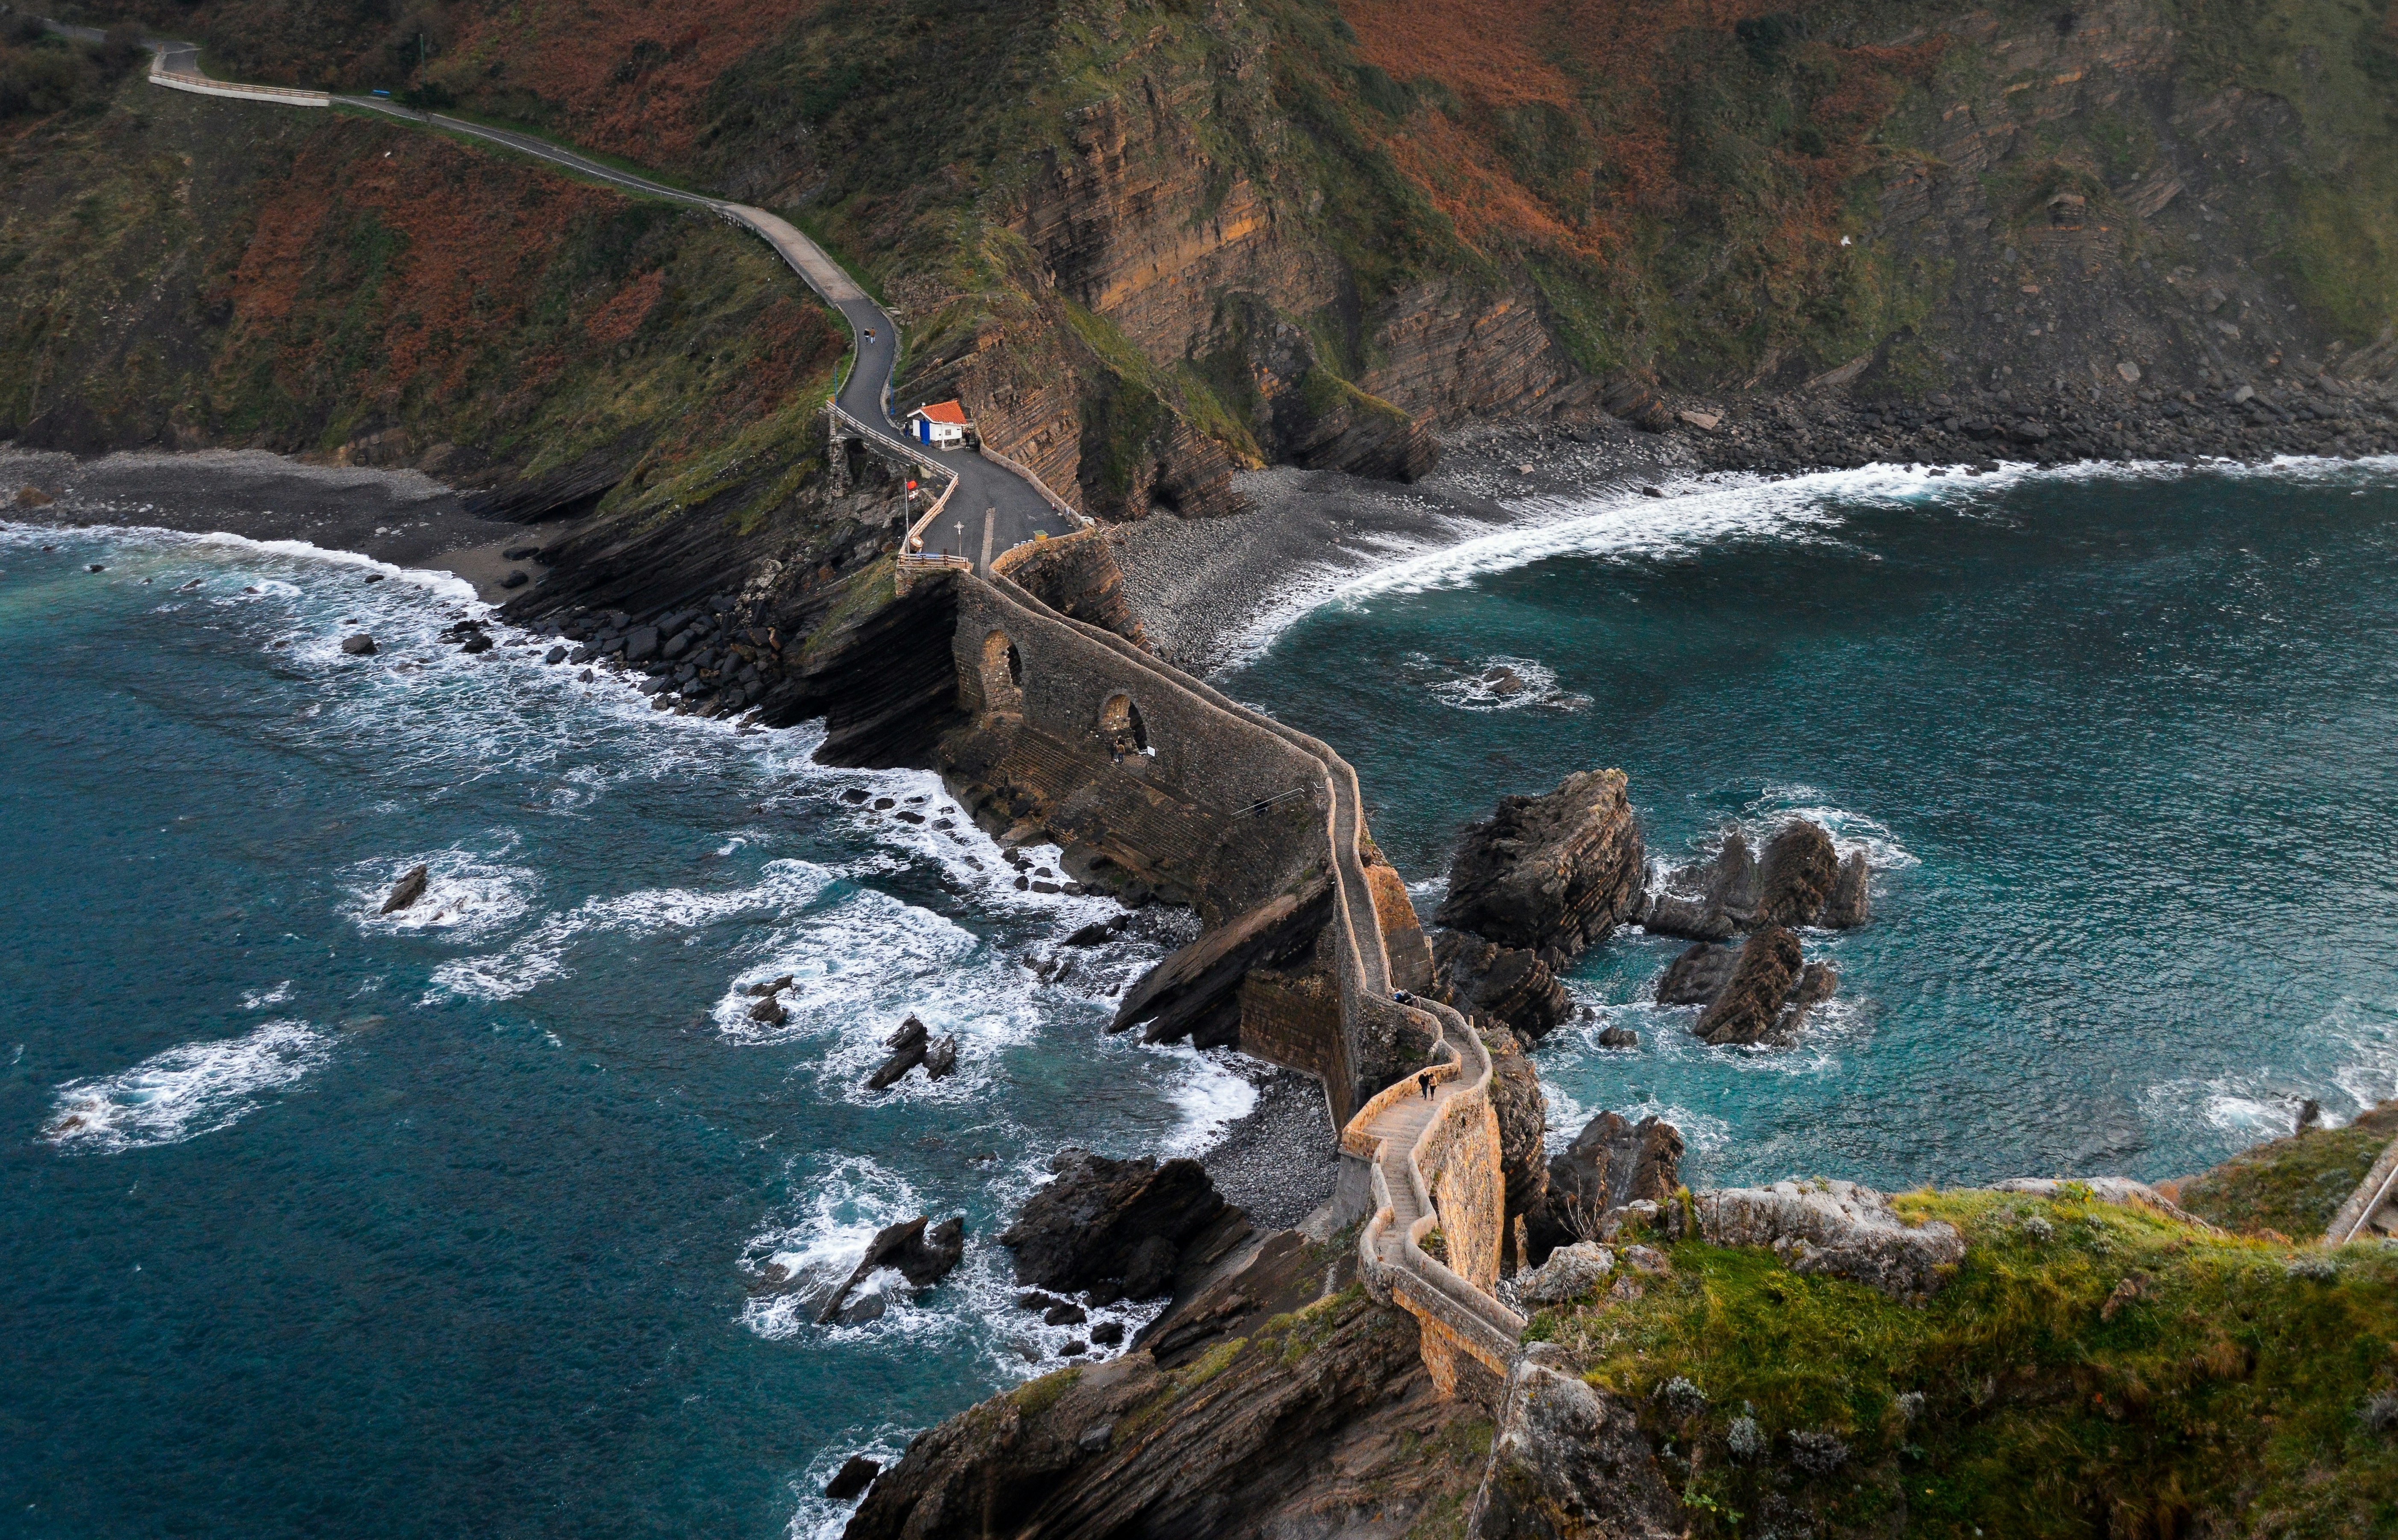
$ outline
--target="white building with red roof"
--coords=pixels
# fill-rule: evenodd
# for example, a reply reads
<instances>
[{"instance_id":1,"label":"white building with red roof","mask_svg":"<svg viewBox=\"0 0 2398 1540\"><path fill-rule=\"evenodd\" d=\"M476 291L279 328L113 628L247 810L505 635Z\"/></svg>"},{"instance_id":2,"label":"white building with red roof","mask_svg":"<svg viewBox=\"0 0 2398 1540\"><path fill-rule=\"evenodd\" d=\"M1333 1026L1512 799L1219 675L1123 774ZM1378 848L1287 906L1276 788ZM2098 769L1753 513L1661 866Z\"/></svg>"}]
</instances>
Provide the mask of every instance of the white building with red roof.
<instances>
[{"instance_id":1,"label":"white building with red roof","mask_svg":"<svg viewBox=\"0 0 2398 1540\"><path fill-rule=\"evenodd\" d=\"M972 424L961 402L954 400L926 404L909 412L902 423L907 434L917 442L938 449L954 449L963 445Z\"/></svg>"}]
</instances>

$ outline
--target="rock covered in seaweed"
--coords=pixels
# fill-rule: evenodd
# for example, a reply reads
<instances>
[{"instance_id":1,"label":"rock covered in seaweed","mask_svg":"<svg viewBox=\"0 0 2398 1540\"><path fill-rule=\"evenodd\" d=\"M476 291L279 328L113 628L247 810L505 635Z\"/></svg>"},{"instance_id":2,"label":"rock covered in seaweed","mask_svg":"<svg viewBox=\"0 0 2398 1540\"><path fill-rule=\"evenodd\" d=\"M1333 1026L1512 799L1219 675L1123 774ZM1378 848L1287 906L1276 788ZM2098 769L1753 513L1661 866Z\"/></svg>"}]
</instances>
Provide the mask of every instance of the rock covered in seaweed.
<instances>
[{"instance_id":1,"label":"rock covered in seaweed","mask_svg":"<svg viewBox=\"0 0 2398 1540\"><path fill-rule=\"evenodd\" d=\"M1440 925L1474 932L1498 944L1570 959L1641 912L1646 860L1622 770L1574 772L1545 796L1502 797L1490 818L1467 827L1451 864L1449 893L1435 917Z\"/></svg>"}]
</instances>

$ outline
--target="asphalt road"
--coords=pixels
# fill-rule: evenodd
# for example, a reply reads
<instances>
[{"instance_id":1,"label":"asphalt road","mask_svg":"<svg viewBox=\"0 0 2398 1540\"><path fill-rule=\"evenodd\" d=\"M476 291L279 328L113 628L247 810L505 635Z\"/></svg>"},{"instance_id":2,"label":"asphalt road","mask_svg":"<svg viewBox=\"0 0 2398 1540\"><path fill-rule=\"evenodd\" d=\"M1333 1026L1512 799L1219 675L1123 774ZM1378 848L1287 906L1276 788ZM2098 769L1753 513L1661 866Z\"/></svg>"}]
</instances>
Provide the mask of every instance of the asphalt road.
<instances>
[{"instance_id":1,"label":"asphalt road","mask_svg":"<svg viewBox=\"0 0 2398 1540\"><path fill-rule=\"evenodd\" d=\"M678 189L617 168L529 134L481 125L370 96L334 96L336 102L489 142L620 188L715 212L765 238L805 282L842 315L853 331L855 362L838 397L842 408L896 445L905 437L886 411L890 382L898 360L898 329L892 317L808 236L772 213ZM960 486L936 526L925 530L925 550L966 556L979 565L1039 533L1060 536L1079 527L1019 475L975 453L913 447L959 476ZM163 72L204 79L195 43L149 38ZM49 21L52 30L81 40L98 42L101 32Z\"/></svg>"}]
</instances>

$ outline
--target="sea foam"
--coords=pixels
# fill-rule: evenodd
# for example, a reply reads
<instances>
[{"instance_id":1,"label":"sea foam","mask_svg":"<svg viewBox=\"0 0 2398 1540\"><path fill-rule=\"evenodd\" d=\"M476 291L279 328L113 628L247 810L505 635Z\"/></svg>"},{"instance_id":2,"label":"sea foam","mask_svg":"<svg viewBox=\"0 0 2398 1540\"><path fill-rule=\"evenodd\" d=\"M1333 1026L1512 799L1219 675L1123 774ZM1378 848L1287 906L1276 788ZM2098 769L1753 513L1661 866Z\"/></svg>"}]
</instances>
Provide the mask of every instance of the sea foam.
<instances>
[{"instance_id":1,"label":"sea foam","mask_svg":"<svg viewBox=\"0 0 2398 1540\"><path fill-rule=\"evenodd\" d=\"M303 1021L276 1019L240 1038L193 1042L171 1048L115 1074L68 1081L56 1088L56 1109L41 1129L41 1137L65 1150L104 1153L177 1143L228 1127L252 1111L269 1095L289 1088L327 1060L330 1039Z\"/></svg>"}]
</instances>

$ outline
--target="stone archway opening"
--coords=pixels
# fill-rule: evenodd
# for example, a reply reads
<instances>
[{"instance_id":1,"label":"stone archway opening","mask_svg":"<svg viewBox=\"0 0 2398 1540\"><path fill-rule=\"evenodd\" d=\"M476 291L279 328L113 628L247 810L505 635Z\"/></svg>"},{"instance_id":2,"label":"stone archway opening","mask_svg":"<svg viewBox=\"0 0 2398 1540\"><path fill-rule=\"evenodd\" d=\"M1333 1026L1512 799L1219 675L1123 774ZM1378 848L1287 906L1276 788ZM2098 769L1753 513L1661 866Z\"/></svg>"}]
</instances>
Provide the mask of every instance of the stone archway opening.
<instances>
[{"instance_id":1,"label":"stone archway opening","mask_svg":"<svg viewBox=\"0 0 2398 1540\"><path fill-rule=\"evenodd\" d=\"M1098 731L1114 759L1120 762L1129 755L1155 756L1155 749L1152 744L1139 709L1128 695L1120 693L1110 697L1102 707Z\"/></svg>"},{"instance_id":2,"label":"stone archway opening","mask_svg":"<svg viewBox=\"0 0 2398 1540\"><path fill-rule=\"evenodd\" d=\"M985 709L990 712L1020 713L1023 705L1022 684L1025 670L1019 650L1003 629L990 632L982 646L978 672Z\"/></svg>"}]
</instances>

